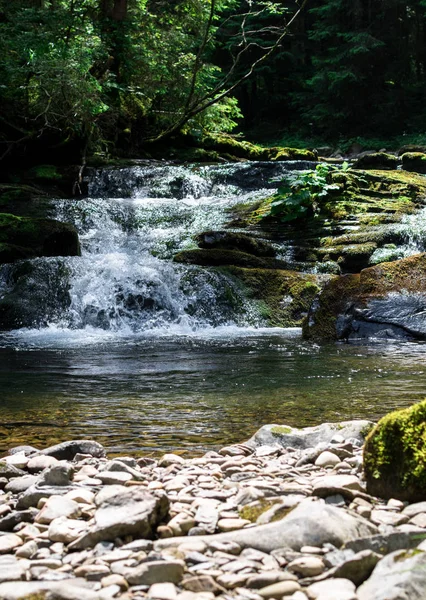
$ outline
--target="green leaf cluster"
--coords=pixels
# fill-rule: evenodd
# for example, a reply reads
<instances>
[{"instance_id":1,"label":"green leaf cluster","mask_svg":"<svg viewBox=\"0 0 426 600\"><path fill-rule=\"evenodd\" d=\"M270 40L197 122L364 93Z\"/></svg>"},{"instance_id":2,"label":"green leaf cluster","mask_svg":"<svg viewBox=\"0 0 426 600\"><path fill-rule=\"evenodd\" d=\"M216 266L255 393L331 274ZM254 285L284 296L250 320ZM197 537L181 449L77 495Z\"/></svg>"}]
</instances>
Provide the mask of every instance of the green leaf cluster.
<instances>
[{"instance_id":1,"label":"green leaf cluster","mask_svg":"<svg viewBox=\"0 0 426 600\"><path fill-rule=\"evenodd\" d=\"M268 217L277 217L283 222L293 221L303 217L319 215L321 208L321 201L325 200L331 193L340 189L339 185L332 183L330 179L331 167L325 164L319 163L314 170L309 170L302 172L291 180L287 180L281 183L271 201L269 211L261 216L262 219Z\"/></svg>"}]
</instances>

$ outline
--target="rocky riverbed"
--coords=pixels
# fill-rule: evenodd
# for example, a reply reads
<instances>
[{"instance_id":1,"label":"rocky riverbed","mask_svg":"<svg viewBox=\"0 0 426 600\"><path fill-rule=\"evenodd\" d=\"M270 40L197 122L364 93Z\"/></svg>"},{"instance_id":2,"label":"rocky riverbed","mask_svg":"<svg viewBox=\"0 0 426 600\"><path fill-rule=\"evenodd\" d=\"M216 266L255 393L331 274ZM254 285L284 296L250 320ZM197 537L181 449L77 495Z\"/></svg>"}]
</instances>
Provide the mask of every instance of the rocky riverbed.
<instances>
[{"instance_id":1,"label":"rocky riverbed","mask_svg":"<svg viewBox=\"0 0 426 600\"><path fill-rule=\"evenodd\" d=\"M127 600L262 600L286 598L296 600L418 600L426 598L426 501L411 505L392 498L386 502L366 493L363 478L363 435L370 424L364 420L298 430L280 426L265 426L247 442L186 460L177 454L166 454L160 458L106 457L103 446L91 441L71 441L40 451L30 447L15 448L0 461L0 599Z\"/></svg>"}]
</instances>

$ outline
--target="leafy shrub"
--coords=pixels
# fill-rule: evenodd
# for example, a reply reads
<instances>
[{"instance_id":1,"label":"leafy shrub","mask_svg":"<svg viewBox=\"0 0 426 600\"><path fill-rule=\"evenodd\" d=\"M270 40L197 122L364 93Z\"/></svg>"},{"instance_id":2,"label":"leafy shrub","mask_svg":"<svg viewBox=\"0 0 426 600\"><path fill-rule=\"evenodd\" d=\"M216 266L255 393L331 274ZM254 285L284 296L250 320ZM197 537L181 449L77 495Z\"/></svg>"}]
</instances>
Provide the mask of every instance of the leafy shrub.
<instances>
[{"instance_id":1,"label":"leafy shrub","mask_svg":"<svg viewBox=\"0 0 426 600\"><path fill-rule=\"evenodd\" d=\"M341 189L338 184L331 183L330 176L332 168L324 164L318 164L315 169L302 172L290 181L287 180L281 183L272 199L269 211L261 216L261 218L270 217L279 217L281 221L285 222L292 221L299 218L309 216L317 216L320 211L320 201L328 196L331 192ZM342 168L347 169L346 162Z\"/></svg>"}]
</instances>

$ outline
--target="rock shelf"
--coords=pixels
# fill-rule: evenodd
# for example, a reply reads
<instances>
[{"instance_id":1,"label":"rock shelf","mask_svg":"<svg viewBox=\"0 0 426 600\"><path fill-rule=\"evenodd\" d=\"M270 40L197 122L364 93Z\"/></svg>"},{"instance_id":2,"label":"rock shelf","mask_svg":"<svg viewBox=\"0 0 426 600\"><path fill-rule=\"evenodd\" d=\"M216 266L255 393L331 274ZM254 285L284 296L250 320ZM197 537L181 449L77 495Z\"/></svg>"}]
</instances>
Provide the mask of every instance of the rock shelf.
<instances>
[{"instance_id":1,"label":"rock shelf","mask_svg":"<svg viewBox=\"0 0 426 600\"><path fill-rule=\"evenodd\" d=\"M67 442L42 451L29 447L14 448L0 462L0 600L57 600L267 600L373 600L424 599L426 595L426 501L411 505L395 499L384 501L366 494L362 468L363 434L368 423L356 421L301 430L278 426L265 426L248 442L209 452L201 457L186 459L176 454L167 454L158 459L123 456L109 459L101 445L87 440Z\"/></svg>"}]
</instances>

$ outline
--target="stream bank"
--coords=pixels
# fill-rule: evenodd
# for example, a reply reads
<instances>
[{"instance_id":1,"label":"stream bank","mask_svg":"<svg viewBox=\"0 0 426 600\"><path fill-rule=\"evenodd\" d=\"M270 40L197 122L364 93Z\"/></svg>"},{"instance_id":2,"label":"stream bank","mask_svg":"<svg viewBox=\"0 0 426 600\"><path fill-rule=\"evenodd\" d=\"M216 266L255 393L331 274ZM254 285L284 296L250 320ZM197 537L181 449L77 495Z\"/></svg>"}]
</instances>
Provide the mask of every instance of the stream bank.
<instances>
[{"instance_id":1,"label":"stream bank","mask_svg":"<svg viewBox=\"0 0 426 600\"><path fill-rule=\"evenodd\" d=\"M58 600L133 600L149 598L156 600L257 600L286 597L295 600L380 600L423 599L426 586L425 503L409 504L392 498L386 502L366 492L362 476L362 446L365 434L373 425L367 421L352 421L299 430L286 426L265 426L247 442L212 451L199 458L186 459L176 454L166 454L158 459L123 456L107 459L102 445L89 441L66 442L40 452L30 447L18 448L0 462L1 484L0 505L0 596L5 600L54 598Z\"/></svg>"}]
</instances>

